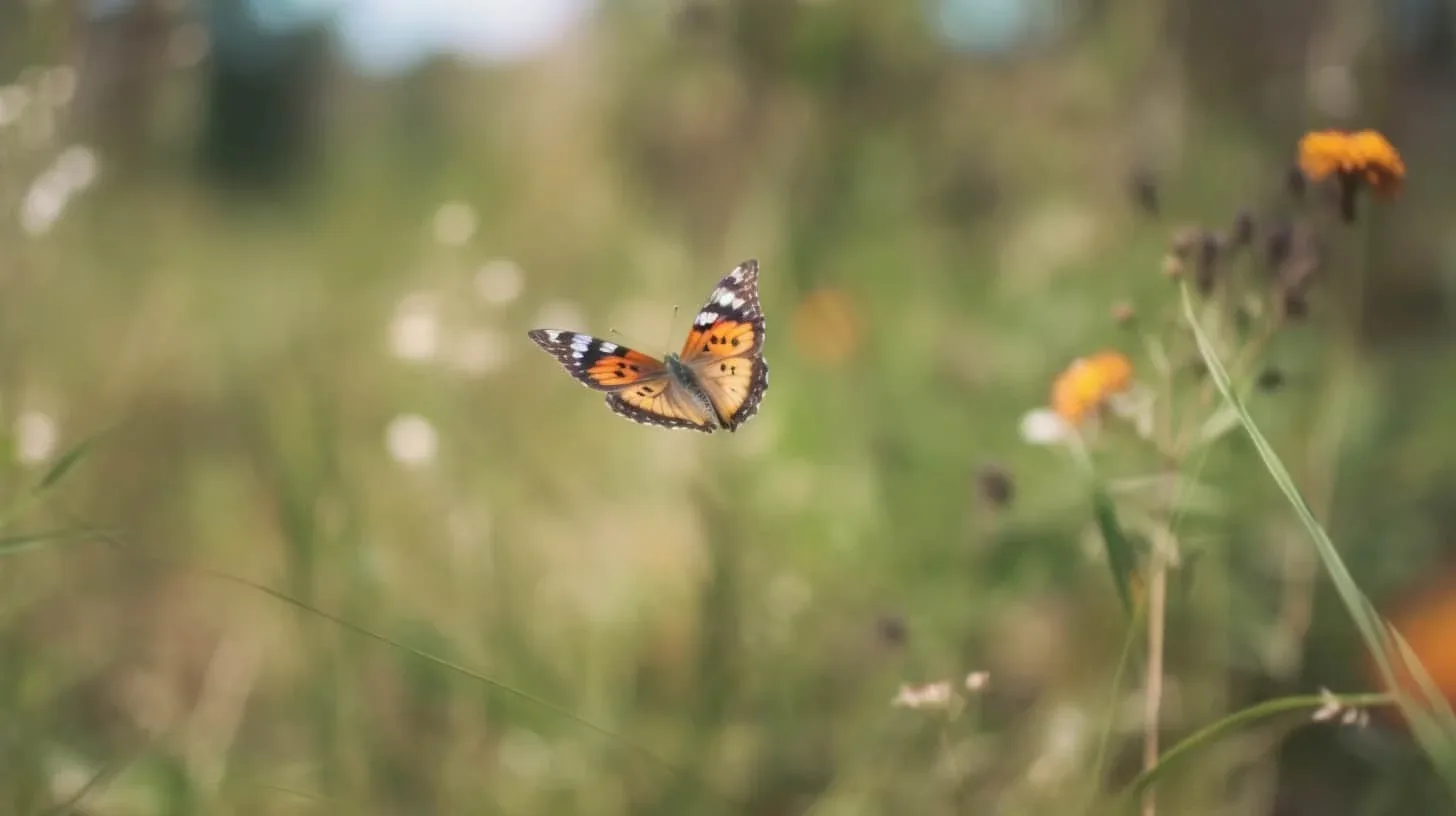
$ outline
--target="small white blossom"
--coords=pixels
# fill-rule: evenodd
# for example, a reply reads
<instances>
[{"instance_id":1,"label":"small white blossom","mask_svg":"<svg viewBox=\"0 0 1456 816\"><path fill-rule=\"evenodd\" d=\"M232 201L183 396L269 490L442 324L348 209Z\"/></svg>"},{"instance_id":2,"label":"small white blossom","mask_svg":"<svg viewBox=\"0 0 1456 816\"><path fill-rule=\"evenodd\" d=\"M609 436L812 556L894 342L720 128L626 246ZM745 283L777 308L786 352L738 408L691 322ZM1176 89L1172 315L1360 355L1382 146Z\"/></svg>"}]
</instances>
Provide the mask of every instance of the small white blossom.
<instances>
[{"instance_id":1,"label":"small white blossom","mask_svg":"<svg viewBox=\"0 0 1456 816\"><path fill-rule=\"evenodd\" d=\"M1020 434L1026 443L1036 445L1054 445L1065 441L1073 434L1073 429L1059 414L1048 408L1037 408L1024 415L1020 424Z\"/></svg>"},{"instance_id":2,"label":"small white blossom","mask_svg":"<svg viewBox=\"0 0 1456 816\"><path fill-rule=\"evenodd\" d=\"M909 684L901 684L896 696L891 702L891 706L919 709L947 708L954 697L950 681L938 681L917 686Z\"/></svg>"}]
</instances>

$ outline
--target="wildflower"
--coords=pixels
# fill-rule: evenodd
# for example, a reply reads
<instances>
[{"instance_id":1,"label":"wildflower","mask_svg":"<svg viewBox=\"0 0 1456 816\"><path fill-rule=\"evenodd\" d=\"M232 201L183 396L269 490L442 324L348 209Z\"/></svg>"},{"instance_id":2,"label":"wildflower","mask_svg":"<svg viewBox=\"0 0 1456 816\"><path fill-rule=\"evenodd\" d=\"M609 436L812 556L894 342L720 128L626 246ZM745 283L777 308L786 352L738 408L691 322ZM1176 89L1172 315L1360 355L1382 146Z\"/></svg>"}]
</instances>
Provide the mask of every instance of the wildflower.
<instances>
[{"instance_id":1,"label":"wildflower","mask_svg":"<svg viewBox=\"0 0 1456 816\"><path fill-rule=\"evenodd\" d=\"M1413 673L1402 652L1392 647L1389 656L1393 673L1393 687L1385 682L1372 658L1366 660L1366 670L1386 692L1402 692L1422 700L1428 699L1427 690L1433 691L1448 703L1456 705L1456 615L1456 571L1450 563L1432 566L1418 584L1397 596L1387 615L1393 628L1403 637L1411 655L1419 662L1427 677L1421 678Z\"/></svg>"},{"instance_id":2,"label":"wildflower","mask_svg":"<svg viewBox=\"0 0 1456 816\"><path fill-rule=\"evenodd\" d=\"M1322 704L1311 716L1312 722L1323 722L1332 721L1337 718L1342 725L1361 727L1368 725L1369 719L1369 712L1363 708L1353 707L1348 707L1335 695L1327 689L1321 688L1319 692Z\"/></svg>"},{"instance_id":3,"label":"wildflower","mask_svg":"<svg viewBox=\"0 0 1456 816\"><path fill-rule=\"evenodd\" d=\"M950 681L938 681L921 685L901 684L895 697L891 702L892 706L916 709L948 708L954 697Z\"/></svg>"},{"instance_id":4,"label":"wildflower","mask_svg":"<svg viewBox=\"0 0 1456 816\"><path fill-rule=\"evenodd\" d=\"M1399 192L1406 170L1399 153L1381 133L1371 130L1352 132L1329 130L1308 133L1299 141L1298 158L1301 171L1310 181L1318 181L1328 176L1335 176L1339 183L1341 217L1348 223L1355 220L1355 197L1362 183L1381 195L1389 198Z\"/></svg>"},{"instance_id":5,"label":"wildflower","mask_svg":"<svg viewBox=\"0 0 1456 816\"><path fill-rule=\"evenodd\" d=\"M1099 408L1112 396L1125 391L1131 386L1133 370L1130 362L1123 354L1113 351L1105 351L1074 361L1053 383L1051 407L1062 419L1071 424L1077 424L1089 413Z\"/></svg>"}]
</instances>

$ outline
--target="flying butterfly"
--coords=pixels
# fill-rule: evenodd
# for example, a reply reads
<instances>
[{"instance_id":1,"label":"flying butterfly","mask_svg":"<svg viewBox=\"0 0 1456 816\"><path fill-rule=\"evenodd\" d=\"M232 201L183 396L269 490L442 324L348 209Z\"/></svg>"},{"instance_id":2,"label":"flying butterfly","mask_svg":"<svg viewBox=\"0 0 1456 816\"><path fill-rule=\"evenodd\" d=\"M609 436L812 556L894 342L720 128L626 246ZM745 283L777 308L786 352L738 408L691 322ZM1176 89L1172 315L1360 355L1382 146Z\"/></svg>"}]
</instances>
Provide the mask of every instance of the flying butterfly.
<instances>
[{"instance_id":1,"label":"flying butterfly","mask_svg":"<svg viewBox=\"0 0 1456 816\"><path fill-rule=\"evenodd\" d=\"M661 360L635 350L590 335L557 329L535 329L528 336L557 360L574 379L589 388L606 393L605 402L614 413L640 423L709 433L721 429L734 432L756 414L768 384L768 367L763 355L765 324L758 296L758 260L749 258L720 280L697 315L680 353L667 355Z\"/></svg>"}]
</instances>

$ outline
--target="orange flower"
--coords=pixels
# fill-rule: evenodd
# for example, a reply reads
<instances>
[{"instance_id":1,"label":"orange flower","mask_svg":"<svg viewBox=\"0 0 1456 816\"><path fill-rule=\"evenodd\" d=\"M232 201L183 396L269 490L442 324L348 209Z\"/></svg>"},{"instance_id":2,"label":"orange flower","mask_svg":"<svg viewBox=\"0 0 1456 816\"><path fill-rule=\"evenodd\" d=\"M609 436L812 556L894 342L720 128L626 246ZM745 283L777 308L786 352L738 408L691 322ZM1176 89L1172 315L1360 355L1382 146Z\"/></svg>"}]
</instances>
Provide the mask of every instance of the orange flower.
<instances>
[{"instance_id":1,"label":"orange flower","mask_svg":"<svg viewBox=\"0 0 1456 816\"><path fill-rule=\"evenodd\" d=\"M824 287L807 294L797 307L792 325L795 344L807 358L825 365L837 365L853 358L859 347L861 336L861 323L856 303L845 291Z\"/></svg>"},{"instance_id":2,"label":"orange flower","mask_svg":"<svg viewBox=\"0 0 1456 816\"><path fill-rule=\"evenodd\" d=\"M1301 138L1298 148L1298 161L1301 172L1311 181L1318 181L1333 175L1339 180L1341 187L1341 212L1347 221L1354 221L1354 202L1357 189L1363 183L1382 196L1389 197L1399 192L1406 172L1405 166L1398 152L1382 134L1371 129L1354 132L1327 130L1307 133Z\"/></svg>"},{"instance_id":3,"label":"orange flower","mask_svg":"<svg viewBox=\"0 0 1456 816\"><path fill-rule=\"evenodd\" d=\"M1078 424L1089 413L1097 409L1111 396L1126 390L1131 385L1133 372L1131 362L1123 355L1114 351L1105 351L1074 361L1056 380L1052 387L1051 408L1070 424Z\"/></svg>"},{"instance_id":4,"label":"orange flower","mask_svg":"<svg viewBox=\"0 0 1456 816\"><path fill-rule=\"evenodd\" d=\"M1407 593L1389 615L1392 623L1406 640L1412 652L1420 661L1435 687L1449 702L1456 704L1456 569L1448 567L1432 571L1435 577L1422 580L1422 585ZM1391 656L1397 687L1419 698L1423 697L1420 684L1405 667L1397 652ZM1368 670L1378 684L1384 685L1371 660Z\"/></svg>"}]
</instances>

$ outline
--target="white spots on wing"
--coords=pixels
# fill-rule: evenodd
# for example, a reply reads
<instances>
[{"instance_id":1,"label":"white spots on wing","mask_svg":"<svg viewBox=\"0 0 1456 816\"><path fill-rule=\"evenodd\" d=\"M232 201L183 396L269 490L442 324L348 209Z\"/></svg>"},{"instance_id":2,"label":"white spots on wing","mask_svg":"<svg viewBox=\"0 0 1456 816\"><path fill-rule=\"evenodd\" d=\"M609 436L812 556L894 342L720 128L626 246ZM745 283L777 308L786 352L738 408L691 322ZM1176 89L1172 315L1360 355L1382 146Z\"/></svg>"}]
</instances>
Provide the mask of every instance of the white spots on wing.
<instances>
[{"instance_id":1,"label":"white spots on wing","mask_svg":"<svg viewBox=\"0 0 1456 816\"><path fill-rule=\"evenodd\" d=\"M574 353L573 357L578 359L589 350L591 343L591 337L581 334L574 334L572 340L570 347Z\"/></svg>"},{"instance_id":2,"label":"white spots on wing","mask_svg":"<svg viewBox=\"0 0 1456 816\"><path fill-rule=\"evenodd\" d=\"M510 259L500 258L488 262L478 269L474 278L474 286L477 293L482 300L491 305L504 305L515 301L524 291L524 275L520 266Z\"/></svg>"},{"instance_id":3,"label":"white spots on wing","mask_svg":"<svg viewBox=\"0 0 1456 816\"><path fill-rule=\"evenodd\" d=\"M726 277L736 285L742 283L746 269L742 266L738 266Z\"/></svg>"},{"instance_id":4,"label":"white spots on wing","mask_svg":"<svg viewBox=\"0 0 1456 816\"><path fill-rule=\"evenodd\" d=\"M579 360L583 359L584 355L584 351L573 351L572 356L571 354L572 359Z\"/></svg>"},{"instance_id":5,"label":"white spots on wing","mask_svg":"<svg viewBox=\"0 0 1456 816\"><path fill-rule=\"evenodd\" d=\"M614 352L620 347L616 344L611 342L604 342L600 346L601 353L610 354Z\"/></svg>"},{"instance_id":6,"label":"white spots on wing","mask_svg":"<svg viewBox=\"0 0 1456 816\"><path fill-rule=\"evenodd\" d=\"M448 247L456 247L464 245L475 234L478 219L475 209L468 203L461 201L451 201L442 205L434 215L432 224L434 236L437 242Z\"/></svg>"},{"instance_id":7,"label":"white spots on wing","mask_svg":"<svg viewBox=\"0 0 1456 816\"><path fill-rule=\"evenodd\" d=\"M397 305L388 328L388 340L391 353L399 359L411 362L427 362L436 358L440 343L440 321L435 296L425 292L416 292L403 297Z\"/></svg>"},{"instance_id":8,"label":"white spots on wing","mask_svg":"<svg viewBox=\"0 0 1456 816\"><path fill-rule=\"evenodd\" d=\"M741 299L736 298L732 291L724 289L718 289L714 291L714 302L723 307L731 307L737 299L741 304Z\"/></svg>"},{"instance_id":9,"label":"white spots on wing","mask_svg":"<svg viewBox=\"0 0 1456 816\"><path fill-rule=\"evenodd\" d=\"M718 315L710 311L702 311L697 316L694 322L695 326L700 327L706 327L711 325L718 320Z\"/></svg>"},{"instance_id":10,"label":"white spots on wing","mask_svg":"<svg viewBox=\"0 0 1456 816\"><path fill-rule=\"evenodd\" d=\"M733 309L737 310L742 308L746 302L743 298L739 297L735 297L732 301L731 305Z\"/></svg>"},{"instance_id":11,"label":"white spots on wing","mask_svg":"<svg viewBox=\"0 0 1456 816\"><path fill-rule=\"evenodd\" d=\"M389 422L385 432L385 442L388 453L399 464L412 468L424 467L434 462L438 449L438 436L433 424L423 417L416 414L405 414L396 417Z\"/></svg>"},{"instance_id":12,"label":"white spots on wing","mask_svg":"<svg viewBox=\"0 0 1456 816\"><path fill-rule=\"evenodd\" d=\"M544 333L549 342L555 343L558 342L559 338L562 333L560 330L546 330Z\"/></svg>"}]
</instances>

